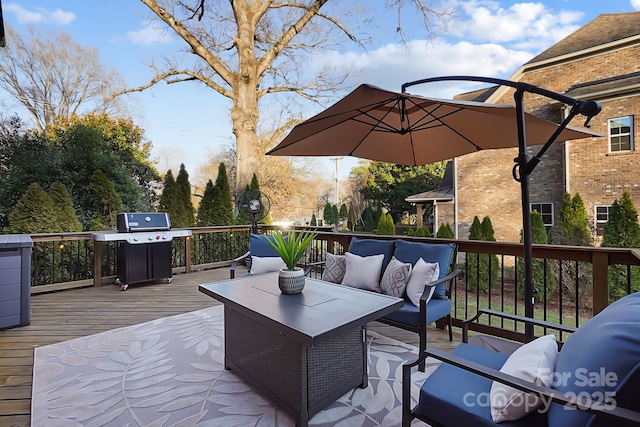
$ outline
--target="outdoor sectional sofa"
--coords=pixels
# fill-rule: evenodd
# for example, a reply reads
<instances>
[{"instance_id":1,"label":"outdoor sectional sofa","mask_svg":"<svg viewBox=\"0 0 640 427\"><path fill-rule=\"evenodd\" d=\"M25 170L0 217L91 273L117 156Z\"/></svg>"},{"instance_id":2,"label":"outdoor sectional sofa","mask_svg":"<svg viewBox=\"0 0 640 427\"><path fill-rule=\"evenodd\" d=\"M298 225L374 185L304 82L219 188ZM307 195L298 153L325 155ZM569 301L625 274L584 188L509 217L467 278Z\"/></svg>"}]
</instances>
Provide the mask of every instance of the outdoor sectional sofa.
<instances>
[{"instance_id":1,"label":"outdoor sectional sofa","mask_svg":"<svg viewBox=\"0 0 640 427\"><path fill-rule=\"evenodd\" d=\"M378 291L404 298L404 304L402 308L379 319L383 323L418 333L419 337L419 349L421 353L426 349L427 335L427 325L442 319L446 321L449 333L449 339L452 340L451 305L451 286L462 271L455 269L457 245L452 243L432 243L418 242L402 239L373 239L352 237L347 253L343 255L346 266L343 276L334 272L335 265L331 265L335 256L327 253L327 261L322 278L325 280L353 286L352 280L359 281L350 277L349 266L355 263L356 275L368 270L379 271L378 284L361 286L364 279L354 285L357 287ZM411 275L423 270L424 262L438 265L437 274L429 280L427 276L410 278L407 289L400 292L389 283L391 275L402 276L401 272L389 270L401 264L411 264ZM380 267L367 267L367 262L377 255L382 255L382 263ZM417 296L410 280L421 282L423 288ZM414 290L413 299L408 291L410 286ZM418 367L424 371L424 362Z\"/></svg>"}]
</instances>

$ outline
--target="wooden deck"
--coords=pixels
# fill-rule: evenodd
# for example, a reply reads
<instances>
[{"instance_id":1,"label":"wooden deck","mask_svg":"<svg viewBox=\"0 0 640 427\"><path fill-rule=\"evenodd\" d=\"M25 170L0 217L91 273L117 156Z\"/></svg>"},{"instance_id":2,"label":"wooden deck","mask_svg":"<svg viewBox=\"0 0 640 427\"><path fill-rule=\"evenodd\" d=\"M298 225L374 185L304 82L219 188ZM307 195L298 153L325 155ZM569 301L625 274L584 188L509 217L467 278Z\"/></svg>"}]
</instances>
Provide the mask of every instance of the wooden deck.
<instances>
[{"instance_id":1,"label":"wooden deck","mask_svg":"<svg viewBox=\"0 0 640 427\"><path fill-rule=\"evenodd\" d=\"M35 347L54 343L101 332L119 327L132 325L164 317L206 308L219 303L198 291L199 284L228 279L230 273L226 268L173 276L172 284L162 282L130 286L126 292L121 292L117 286L94 287L31 296L31 325L0 331L0 426L30 426L30 417L33 353ZM368 328L386 336L418 346L417 334L373 321ZM460 337L454 334L454 342L450 343L445 331L434 329L429 331L429 346L450 350L460 342Z\"/></svg>"}]
</instances>

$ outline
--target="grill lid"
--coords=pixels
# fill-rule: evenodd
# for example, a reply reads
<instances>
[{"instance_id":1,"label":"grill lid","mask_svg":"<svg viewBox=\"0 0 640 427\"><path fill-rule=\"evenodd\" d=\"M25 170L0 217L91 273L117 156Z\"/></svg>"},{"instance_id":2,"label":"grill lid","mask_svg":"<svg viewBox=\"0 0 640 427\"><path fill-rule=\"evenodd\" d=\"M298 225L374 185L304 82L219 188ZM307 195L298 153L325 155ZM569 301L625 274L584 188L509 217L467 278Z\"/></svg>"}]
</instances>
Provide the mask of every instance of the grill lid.
<instances>
[{"instance_id":1,"label":"grill lid","mask_svg":"<svg viewBox=\"0 0 640 427\"><path fill-rule=\"evenodd\" d=\"M146 231L167 230L171 229L171 225L168 213L117 213L117 226L118 232Z\"/></svg>"}]
</instances>

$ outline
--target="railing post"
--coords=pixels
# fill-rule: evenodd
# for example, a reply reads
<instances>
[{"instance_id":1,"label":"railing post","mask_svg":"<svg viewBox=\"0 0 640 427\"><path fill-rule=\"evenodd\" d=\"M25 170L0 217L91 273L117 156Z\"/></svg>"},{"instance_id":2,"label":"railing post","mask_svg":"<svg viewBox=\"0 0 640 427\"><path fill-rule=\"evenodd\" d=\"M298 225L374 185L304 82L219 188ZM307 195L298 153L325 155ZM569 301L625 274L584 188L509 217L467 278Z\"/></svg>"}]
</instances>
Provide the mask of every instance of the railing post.
<instances>
[{"instance_id":1,"label":"railing post","mask_svg":"<svg viewBox=\"0 0 640 427\"><path fill-rule=\"evenodd\" d=\"M594 316L607 307L609 299L608 293L609 289L608 278L609 255L605 252L594 252L592 255L592 269L593 287L592 292L593 314Z\"/></svg>"},{"instance_id":2,"label":"railing post","mask_svg":"<svg viewBox=\"0 0 640 427\"><path fill-rule=\"evenodd\" d=\"M191 258L192 254L191 241L191 237L186 235L185 240L185 273L188 273L187 274L191 272L192 264L192 260Z\"/></svg>"},{"instance_id":3,"label":"railing post","mask_svg":"<svg viewBox=\"0 0 640 427\"><path fill-rule=\"evenodd\" d=\"M94 240L94 287L101 287L101 265L103 249L104 243Z\"/></svg>"}]
</instances>

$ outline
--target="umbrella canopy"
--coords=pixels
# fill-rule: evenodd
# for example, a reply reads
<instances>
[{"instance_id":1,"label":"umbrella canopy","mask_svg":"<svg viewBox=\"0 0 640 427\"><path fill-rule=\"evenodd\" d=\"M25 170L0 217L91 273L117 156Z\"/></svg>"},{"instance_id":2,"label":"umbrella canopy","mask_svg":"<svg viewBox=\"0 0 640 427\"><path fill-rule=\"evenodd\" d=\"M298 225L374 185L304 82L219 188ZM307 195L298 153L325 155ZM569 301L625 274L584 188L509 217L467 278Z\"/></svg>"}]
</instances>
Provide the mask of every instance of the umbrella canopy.
<instances>
[{"instance_id":1,"label":"umbrella canopy","mask_svg":"<svg viewBox=\"0 0 640 427\"><path fill-rule=\"evenodd\" d=\"M364 83L343 99L319 114L294 127L284 140L266 154L284 156L350 156L405 165L423 165L460 156L480 150L518 147L518 133L517 114L515 106L488 104L468 101L444 100L388 91ZM558 129L558 125L526 113L525 125L527 145L545 144L552 133ZM560 134L558 140L578 139L595 135L589 132L566 127Z\"/></svg>"},{"instance_id":2,"label":"umbrella canopy","mask_svg":"<svg viewBox=\"0 0 640 427\"><path fill-rule=\"evenodd\" d=\"M518 156L513 171L514 179L520 182L523 225L523 243L525 303L525 316L533 318L536 287L533 281L532 260L532 242L529 203L529 176L551 144L555 142L601 135L585 130L572 129L566 125L578 114L587 117L585 125L601 110L600 104L594 101L579 100L525 83L493 78L469 76L446 76L425 79L403 84L403 93L396 93L364 84L328 109L296 126L283 141L266 154L289 156L352 156L405 165L422 165L444 160L481 150L518 147ZM405 93L405 88L418 84L453 80L476 81L514 87L514 106L429 98ZM535 93L571 106L562 124L557 124L540 119L524 111L524 92ZM542 145L541 149L529 160L527 153L527 145ZM533 325L526 324L525 336L528 341L533 338Z\"/></svg>"}]
</instances>

